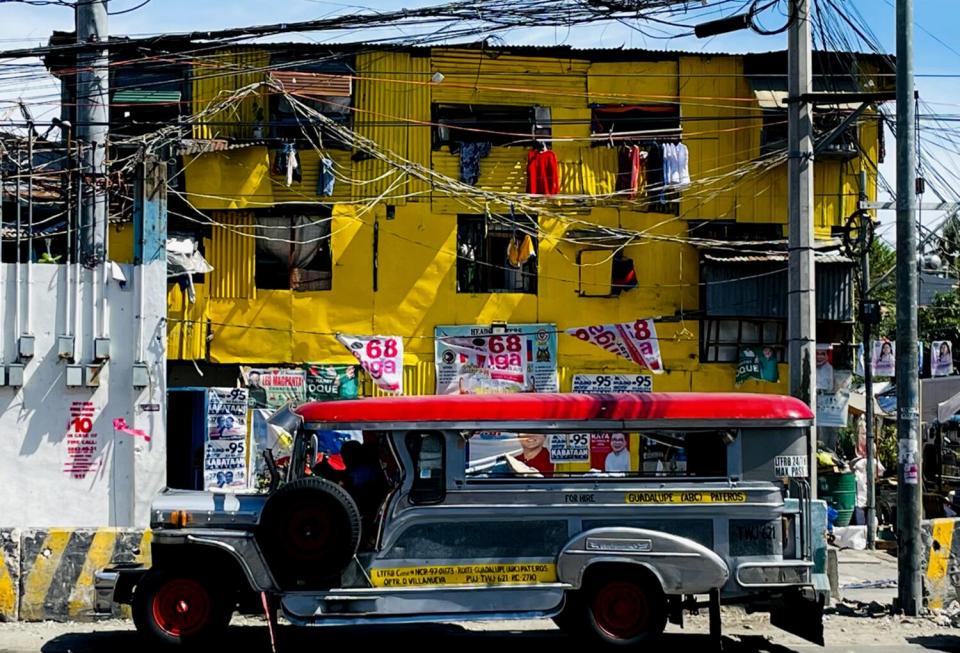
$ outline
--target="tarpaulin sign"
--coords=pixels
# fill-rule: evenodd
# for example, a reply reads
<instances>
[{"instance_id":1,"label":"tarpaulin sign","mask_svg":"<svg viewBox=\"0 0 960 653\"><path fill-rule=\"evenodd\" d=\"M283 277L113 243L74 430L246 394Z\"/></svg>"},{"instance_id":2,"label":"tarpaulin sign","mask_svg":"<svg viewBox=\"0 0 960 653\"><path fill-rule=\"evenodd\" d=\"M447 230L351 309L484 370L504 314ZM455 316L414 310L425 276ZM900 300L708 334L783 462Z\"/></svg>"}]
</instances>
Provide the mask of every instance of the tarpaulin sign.
<instances>
[{"instance_id":1,"label":"tarpaulin sign","mask_svg":"<svg viewBox=\"0 0 960 653\"><path fill-rule=\"evenodd\" d=\"M654 319L638 319L633 322L601 325L568 329L566 333L597 346L648 369L655 374L664 373Z\"/></svg>"},{"instance_id":2,"label":"tarpaulin sign","mask_svg":"<svg viewBox=\"0 0 960 653\"><path fill-rule=\"evenodd\" d=\"M393 336L352 336L337 334L336 339L346 347L359 362L362 368L368 373L375 384L383 390L398 394L403 394L403 343L402 338Z\"/></svg>"}]
</instances>

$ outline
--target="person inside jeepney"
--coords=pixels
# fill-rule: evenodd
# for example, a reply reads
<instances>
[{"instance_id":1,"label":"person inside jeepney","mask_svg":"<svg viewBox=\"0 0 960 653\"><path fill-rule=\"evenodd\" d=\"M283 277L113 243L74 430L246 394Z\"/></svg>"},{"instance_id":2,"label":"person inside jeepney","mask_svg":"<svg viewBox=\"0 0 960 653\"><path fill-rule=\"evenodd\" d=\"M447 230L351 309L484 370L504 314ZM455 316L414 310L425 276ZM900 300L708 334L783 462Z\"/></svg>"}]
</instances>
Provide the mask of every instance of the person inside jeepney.
<instances>
[{"instance_id":1,"label":"person inside jeepney","mask_svg":"<svg viewBox=\"0 0 960 653\"><path fill-rule=\"evenodd\" d=\"M343 484L356 503L362 516L364 538L372 533L372 527L380 507L390 490L376 450L356 440L349 440L342 443L340 454L345 466L345 478Z\"/></svg>"},{"instance_id":2,"label":"person inside jeepney","mask_svg":"<svg viewBox=\"0 0 960 653\"><path fill-rule=\"evenodd\" d=\"M517 436L519 440L522 450L518 460L528 466L538 471L545 476L549 476L553 474L554 470L554 466L550 459L549 451L546 447L546 436L542 434L528 433L522 433Z\"/></svg>"}]
</instances>

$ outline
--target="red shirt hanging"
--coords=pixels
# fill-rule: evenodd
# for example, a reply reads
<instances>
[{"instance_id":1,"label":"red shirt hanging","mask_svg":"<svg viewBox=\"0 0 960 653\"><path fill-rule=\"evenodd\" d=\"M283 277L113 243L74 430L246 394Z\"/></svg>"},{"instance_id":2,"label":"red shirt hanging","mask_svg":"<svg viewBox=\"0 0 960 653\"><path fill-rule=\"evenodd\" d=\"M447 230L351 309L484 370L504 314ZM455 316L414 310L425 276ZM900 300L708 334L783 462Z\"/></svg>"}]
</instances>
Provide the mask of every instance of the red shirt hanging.
<instances>
[{"instance_id":1,"label":"red shirt hanging","mask_svg":"<svg viewBox=\"0 0 960 653\"><path fill-rule=\"evenodd\" d=\"M555 153L551 150L529 150L528 155L528 177L527 192L531 194L548 195L555 195L559 193L559 184L558 163Z\"/></svg>"}]
</instances>

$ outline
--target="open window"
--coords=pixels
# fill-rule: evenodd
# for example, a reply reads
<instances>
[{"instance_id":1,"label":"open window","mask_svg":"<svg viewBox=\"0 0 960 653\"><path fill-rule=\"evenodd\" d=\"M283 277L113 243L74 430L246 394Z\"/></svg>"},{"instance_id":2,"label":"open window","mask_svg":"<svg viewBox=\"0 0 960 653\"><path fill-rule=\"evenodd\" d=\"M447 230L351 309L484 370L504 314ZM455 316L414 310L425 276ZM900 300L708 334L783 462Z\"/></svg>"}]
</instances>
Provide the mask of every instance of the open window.
<instances>
[{"instance_id":1,"label":"open window","mask_svg":"<svg viewBox=\"0 0 960 653\"><path fill-rule=\"evenodd\" d=\"M733 431L718 429L665 430L634 432L556 432L546 433L476 432L469 436L465 476L468 481L519 479L533 481L558 478L593 480L606 477L672 477L720 479L728 475L726 447L737 437Z\"/></svg>"},{"instance_id":2,"label":"open window","mask_svg":"<svg viewBox=\"0 0 960 653\"><path fill-rule=\"evenodd\" d=\"M762 155L786 151L788 144L788 117L786 108L773 108L764 106L760 146ZM855 121L840 132L838 136L817 157L829 157L852 158L858 155L858 133ZM838 128L850 111L839 109L830 109L815 107L813 114L813 134L814 140L820 139Z\"/></svg>"},{"instance_id":3,"label":"open window","mask_svg":"<svg viewBox=\"0 0 960 653\"><path fill-rule=\"evenodd\" d=\"M418 504L429 504L442 502L445 496L445 489L446 485L444 439L443 434L438 432L411 432L406 435L406 444L408 452L414 464L414 470L413 481L409 496L412 502Z\"/></svg>"},{"instance_id":4,"label":"open window","mask_svg":"<svg viewBox=\"0 0 960 653\"><path fill-rule=\"evenodd\" d=\"M681 125L679 104L672 103L625 105L592 105L592 136L634 137L638 140L659 136L679 135ZM604 144L601 139L594 143L599 146Z\"/></svg>"},{"instance_id":5,"label":"open window","mask_svg":"<svg viewBox=\"0 0 960 653\"><path fill-rule=\"evenodd\" d=\"M497 221L483 215L459 215L458 219L457 236L457 293L484 293L501 292L537 294L537 228L534 219L523 216L514 216L513 224Z\"/></svg>"},{"instance_id":6,"label":"open window","mask_svg":"<svg viewBox=\"0 0 960 653\"><path fill-rule=\"evenodd\" d=\"M434 125L432 142L434 150L446 145L456 149L458 143L489 143L494 146L513 144L529 145L538 138L548 138L551 133L551 113L549 107L531 106L498 106L463 104L434 104L432 108L432 121Z\"/></svg>"},{"instance_id":7,"label":"open window","mask_svg":"<svg viewBox=\"0 0 960 653\"><path fill-rule=\"evenodd\" d=\"M339 125L352 128L352 78L346 75L290 70L270 72L271 80L296 97L298 101ZM271 96L270 103L271 135L276 138L297 141L306 140L303 131L304 126L310 126L309 136L315 139L315 129L319 129L324 147L342 149L349 147L321 121L304 114L302 109L297 108L284 94L276 93Z\"/></svg>"},{"instance_id":8,"label":"open window","mask_svg":"<svg viewBox=\"0 0 960 653\"><path fill-rule=\"evenodd\" d=\"M701 362L738 362L742 348L747 347L769 348L776 362L784 362L786 343L786 322L772 320L764 321L729 319L712 319L701 322Z\"/></svg>"},{"instance_id":9,"label":"open window","mask_svg":"<svg viewBox=\"0 0 960 653\"><path fill-rule=\"evenodd\" d=\"M331 212L328 207L312 206L295 213L264 211L257 215L256 268L255 275L257 288L263 289L309 291L331 290L332 286Z\"/></svg>"}]
</instances>

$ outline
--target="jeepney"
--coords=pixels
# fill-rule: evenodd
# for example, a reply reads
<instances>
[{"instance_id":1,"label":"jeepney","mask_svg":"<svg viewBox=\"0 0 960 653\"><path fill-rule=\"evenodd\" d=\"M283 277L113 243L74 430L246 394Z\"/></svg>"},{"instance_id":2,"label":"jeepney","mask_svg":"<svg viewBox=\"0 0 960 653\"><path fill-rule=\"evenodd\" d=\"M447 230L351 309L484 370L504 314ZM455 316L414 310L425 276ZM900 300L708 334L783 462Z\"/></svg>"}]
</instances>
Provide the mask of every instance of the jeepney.
<instances>
[{"instance_id":1,"label":"jeepney","mask_svg":"<svg viewBox=\"0 0 960 653\"><path fill-rule=\"evenodd\" d=\"M811 500L807 472L812 416L805 404L792 398L750 394L651 393L622 395L536 394L378 398L288 406L270 418L274 429L291 437L289 463L283 471L271 462L272 486L264 495L164 490L152 505L152 566L115 565L97 574L97 606L107 612L116 604L130 604L138 631L157 642L179 647L206 641L225 629L236 609L260 609L298 625L322 626L552 617L563 630L606 644L632 644L658 637L668 621L681 624L686 610L708 608L711 634L720 638L720 603L743 604L750 610L768 612L774 624L822 645L822 609L829 595L825 571L825 505ZM361 433L372 487L329 476L315 464L324 432Z\"/></svg>"}]
</instances>

